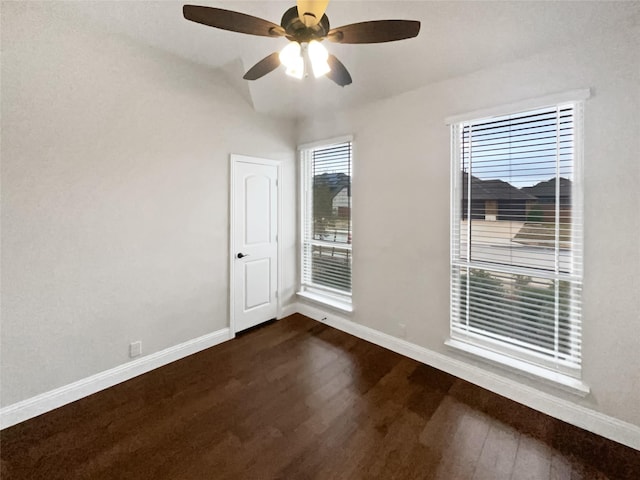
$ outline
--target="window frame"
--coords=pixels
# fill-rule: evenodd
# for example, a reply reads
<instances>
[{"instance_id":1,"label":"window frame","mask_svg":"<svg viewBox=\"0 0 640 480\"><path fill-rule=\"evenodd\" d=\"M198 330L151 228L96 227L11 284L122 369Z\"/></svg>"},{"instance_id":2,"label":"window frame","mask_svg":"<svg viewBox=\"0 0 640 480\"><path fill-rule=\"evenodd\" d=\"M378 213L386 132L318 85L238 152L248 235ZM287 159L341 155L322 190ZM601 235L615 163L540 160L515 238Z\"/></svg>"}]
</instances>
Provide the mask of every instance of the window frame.
<instances>
[{"instance_id":1,"label":"window frame","mask_svg":"<svg viewBox=\"0 0 640 480\"><path fill-rule=\"evenodd\" d=\"M583 182L584 102L590 95L588 88L544 97L450 117L445 121L450 127L451 137L450 151L451 155L450 220L450 303L449 339L445 343L450 347L469 355L540 378L548 380L581 395L587 394L588 388L580 381L582 373L582 359L580 355L578 364L566 365L556 360L550 360L548 355L538 355L528 350L520 349L499 340L492 339L487 335L456 332L454 326L454 310L463 304L454 290L455 270L461 266L460 237L456 238L456 228L463 219L462 205L461 164L461 132L465 125L490 121L494 118L529 113L536 110L572 105L574 118L573 133L574 137L571 229L572 235L571 262L572 268L569 274L555 272L549 274L540 270L536 274L559 282L569 278L581 286L583 279ZM506 274L532 274L536 269L509 265L490 265L484 266L486 271L501 271ZM483 268L482 262L467 259L465 268ZM571 292L571 300L577 299L581 305L581 294L578 289ZM581 328L583 316L580 312L577 319ZM581 332L577 343L583 341ZM577 317L572 314L572 321Z\"/></svg>"},{"instance_id":2,"label":"window frame","mask_svg":"<svg viewBox=\"0 0 640 480\"><path fill-rule=\"evenodd\" d=\"M351 146L350 171L353 178L354 141L352 135L347 135L299 145L297 149L299 162L299 199L298 203L299 211L299 288L297 295L309 300L323 304L344 312L349 313L353 311L352 300L352 289L348 292L343 291L329 287L307 283L305 281L305 254L307 240L305 234L305 229L308 212L307 204L313 197L313 190L310 186L311 169L311 155L314 150L328 148L349 142ZM352 242L339 246L339 249L348 249L351 253L351 269L353 268L352 255L353 249ZM353 182L351 177L351 208L353 208ZM327 242L326 246L335 247L334 242ZM353 231L353 222L351 216L351 234Z\"/></svg>"}]
</instances>

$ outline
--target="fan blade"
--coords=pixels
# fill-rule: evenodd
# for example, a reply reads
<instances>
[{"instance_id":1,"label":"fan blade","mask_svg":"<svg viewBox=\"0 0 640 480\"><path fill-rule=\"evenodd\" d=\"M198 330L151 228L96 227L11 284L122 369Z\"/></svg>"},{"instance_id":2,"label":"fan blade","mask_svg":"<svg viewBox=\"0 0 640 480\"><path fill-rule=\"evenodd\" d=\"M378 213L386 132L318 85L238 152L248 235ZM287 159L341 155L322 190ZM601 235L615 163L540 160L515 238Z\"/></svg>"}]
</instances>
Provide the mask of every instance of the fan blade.
<instances>
[{"instance_id":1,"label":"fan blade","mask_svg":"<svg viewBox=\"0 0 640 480\"><path fill-rule=\"evenodd\" d=\"M306 27L311 27L319 23L327 8L329 0L297 0L298 17L303 22Z\"/></svg>"},{"instance_id":2,"label":"fan blade","mask_svg":"<svg viewBox=\"0 0 640 480\"><path fill-rule=\"evenodd\" d=\"M279 57L279 52L275 52L261 60L252 67L243 77L246 80L256 80L260 78L274 70L281 64Z\"/></svg>"},{"instance_id":3,"label":"fan blade","mask_svg":"<svg viewBox=\"0 0 640 480\"><path fill-rule=\"evenodd\" d=\"M285 33L283 28L276 24L260 18L233 11L210 7L190 5L183 5L183 15L185 19L198 23L213 27L230 31L261 36L274 37L283 36Z\"/></svg>"},{"instance_id":4,"label":"fan blade","mask_svg":"<svg viewBox=\"0 0 640 480\"><path fill-rule=\"evenodd\" d=\"M377 20L357 23L348 25L330 30L327 37L330 41L339 43L356 44L377 43L388 42L412 38L418 35L420 28L420 22L408 20Z\"/></svg>"},{"instance_id":5,"label":"fan blade","mask_svg":"<svg viewBox=\"0 0 640 480\"><path fill-rule=\"evenodd\" d=\"M349 73L346 68L335 56L330 54L327 61L331 69L332 70L325 75L339 85L343 87L352 83L352 79Z\"/></svg>"}]
</instances>

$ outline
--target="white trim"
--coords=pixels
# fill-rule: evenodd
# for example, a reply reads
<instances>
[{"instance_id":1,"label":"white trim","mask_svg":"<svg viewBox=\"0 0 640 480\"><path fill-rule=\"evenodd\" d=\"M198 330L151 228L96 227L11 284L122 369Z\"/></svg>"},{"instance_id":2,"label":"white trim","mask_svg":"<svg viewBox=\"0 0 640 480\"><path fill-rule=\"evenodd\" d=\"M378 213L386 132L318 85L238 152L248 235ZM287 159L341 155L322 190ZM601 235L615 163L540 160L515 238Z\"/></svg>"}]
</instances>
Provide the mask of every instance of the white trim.
<instances>
[{"instance_id":1,"label":"white trim","mask_svg":"<svg viewBox=\"0 0 640 480\"><path fill-rule=\"evenodd\" d=\"M297 149L298 151L320 147L329 147L343 143L349 142L353 142L353 135L344 135L346 136L334 137L329 139L317 141L312 142L298 145Z\"/></svg>"},{"instance_id":2,"label":"white trim","mask_svg":"<svg viewBox=\"0 0 640 480\"><path fill-rule=\"evenodd\" d=\"M0 412L0 428L4 429L90 395L198 352L234 338L229 328L225 328L206 335L193 339L132 361L69 384L2 408Z\"/></svg>"},{"instance_id":3,"label":"white trim","mask_svg":"<svg viewBox=\"0 0 640 480\"><path fill-rule=\"evenodd\" d=\"M352 311L350 296L352 291L343 293L338 291L332 293L330 288L326 288L327 294L321 291L326 289L315 285L305 283L305 250L307 245L319 245L352 251L352 244L337 244L333 242L326 242L319 240L306 240L306 226L307 208L312 200L310 183L311 175L312 153L315 149L326 148L342 144L349 143L351 151L350 163L351 177L353 177L354 142L352 134L316 142L298 145L297 163L299 167L298 190L298 196L297 200L299 225L298 251L299 267L299 290L298 295L305 296L311 300L320 302L346 312Z\"/></svg>"},{"instance_id":4,"label":"white trim","mask_svg":"<svg viewBox=\"0 0 640 480\"><path fill-rule=\"evenodd\" d=\"M307 156L307 149L298 149L296 157L296 166L298 167L297 198L297 210L298 232L297 245L296 245L298 261L298 285L301 286L304 281L304 251L305 229L304 220L305 214L304 210L308 201L309 188L306 179L308 167Z\"/></svg>"},{"instance_id":5,"label":"white trim","mask_svg":"<svg viewBox=\"0 0 640 480\"><path fill-rule=\"evenodd\" d=\"M573 143L577 153L572 162L578 174L573 180L572 198L578 198L576 205L582 207L581 148L577 146L583 141L582 121L584 100L590 96L590 89L582 89L537 98L450 118L446 121L458 120L450 125L451 143L450 252L450 336L449 345L493 363L502 361L506 368L513 369L522 366L524 375L534 375L560 384L564 389L583 396L589 393L588 387L580 381L567 379L581 376L580 328L581 314L571 307L569 321L571 326L569 343L571 354L564 357L559 350L559 281L567 281L571 288L570 303L580 305L581 299L579 293L582 286L582 236L576 232L578 224L581 228L582 211L573 207L571 225L572 230L571 269L567 274L559 270L559 203L557 197L555 203L555 269L545 271L531 266L501 265L471 259L471 194L468 194L466 256L462 257L460 250L462 236L460 231L462 218L459 199L462 195L458 179L463 162L460 142L463 129L469 127L469 165L466 171L469 192L473 175L472 130L475 125L487 121L490 116L506 118L510 115L528 115L537 111L544 111L545 115L555 115L555 176L560 179L559 140L560 107L570 108L574 119L573 132ZM468 269L477 269L509 275L522 275L553 280L556 286L553 305L555 324L554 348L549 347L547 352L513 338L507 341L506 337L472 328L468 308L464 319L460 317L460 271L467 269L467 294L470 290ZM548 368L548 373L542 374L538 366ZM560 180L556 184L556 195L559 196Z\"/></svg>"},{"instance_id":6,"label":"white trim","mask_svg":"<svg viewBox=\"0 0 640 480\"><path fill-rule=\"evenodd\" d=\"M307 290L297 292L297 295L306 299L323 304L337 310L344 312L349 313L353 311L352 303L345 298L344 300L336 296L332 296L329 294L323 294L314 292Z\"/></svg>"},{"instance_id":7,"label":"white trim","mask_svg":"<svg viewBox=\"0 0 640 480\"><path fill-rule=\"evenodd\" d=\"M283 308L283 316L300 313L330 326L438 369L546 414L633 448L640 451L640 427L519 383L475 365L427 349L354 322L344 317L304 303L292 303ZM190 355L234 338L228 327L141 358L70 384L0 409L0 428L6 428L52 410Z\"/></svg>"},{"instance_id":8,"label":"white trim","mask_svg":"<svg viewBox=\"0 0 640 480\"><path fill-rule=\"evenodd\" d=\"M230 161L240 161L246 163L253 163L259 165L266 165L278 167L281 165L281 161L262 158L254 157L238 154L230 154Z\"/></svg>"},{"instance_id":9,"label":"white trim","mask_svg":"<svg viewBox=\"0 0 640 480\"><path fill-rule=\"evenodd\" d=\"M488 371L480 366L436 352L354 322L342 316L305 304L298 303L298 312L333 327L450 374L558 419L636 449L640 451L640 426L629 423L523 384L493 372Z\"/></svg>"},{"instance_id":10,"label":"white trim","mask_svg":"<svg viewBox=\"0 0 640 480\"><path fill-rule=\"evenodd\" d=\"M286 305L281 309L278 319L285 318L298 312L298 306L295 302L290 304Z\"/></svg>"},{"instance_id":11,"label":"white trim","mask_svg":"<svg viewBox=\"0 0 640 480\"><path fill-rule=\"evenodd\" d=\"M282 318L282 291L284 283L283 274L284 276L284 242L281 241L283 233L283 220L284 216L283 195L283 171L282 162L278 161L277 164L277 216L278 214L277 223L277 249L278 255L277 266L278 270L277 275L277 288L276 292L277 306L277 313L276 318Z\"/></svg>"},{"instance_id":12,"label":"white trim","mask_svg":"<svg viewBox=\"0 0 640 480\"><path fill-rule=\"evenodd\" d=\"M283 318L282 311L281 293L283 282L283 242L281 242L283 214L282 189L282 161L266 159L236 154L230 154L229 163L229 193L229 288L229 307L230 331L235 335L236 330L235 323L234 301L235 271L235 235L234 231L235 219L235 186L236 164L240 162L261 165L273 166L277 168L277 230L277 252L278 258L276 263L278 269L277 273L276 300L277 305L276 310L276 318Z\"/></svg>"},{"instance_id":13,"label":"white trim","mask_svg":"<svg viewBox=\"0 0 640 480\"><path fill-rule=\"evenodd\" d=\"M513 373L522 373L533 378L547 382L564 390L582 397L584 397L590 393L589 387L580 380L565 374L518 359L508 355L493 351L458 340L454 339L445 340L445 345L450 348L505 369L513 370Z\"/></svg>"},{"instance_id":14,"label":"white trim","mask_svg":"<svg viewBox=\"0 0 640 480\"><path fill-rule=\"evenodd\" d=\"M521 101L503 105L450 116L445 119L445 124L450 125L463 122L472 121L477 121L490 118L497 116L504 116L505 112L514 113L531 109L540 109L566 103L571 103L583 101L590 97L590 89L578 89L560 93L552 94L547 96L527 99Z\"/></svg>"},{"instance_id":15,"label":"white trim","mask_svg":"<svg viewBox=\"0 0 640 480\"><path fill-rule=\"evenodd\" d=\"M234 226L236 222L235 208L234 208L236 169L235 167L237 155L231 154L229 158L229 223L228 227L229 243L229 293L229 327L231 332L235 335L236 330L235 325L234 301L235 271L234 265L235 253L235 239Z\"/></svg>"}]
</instances>

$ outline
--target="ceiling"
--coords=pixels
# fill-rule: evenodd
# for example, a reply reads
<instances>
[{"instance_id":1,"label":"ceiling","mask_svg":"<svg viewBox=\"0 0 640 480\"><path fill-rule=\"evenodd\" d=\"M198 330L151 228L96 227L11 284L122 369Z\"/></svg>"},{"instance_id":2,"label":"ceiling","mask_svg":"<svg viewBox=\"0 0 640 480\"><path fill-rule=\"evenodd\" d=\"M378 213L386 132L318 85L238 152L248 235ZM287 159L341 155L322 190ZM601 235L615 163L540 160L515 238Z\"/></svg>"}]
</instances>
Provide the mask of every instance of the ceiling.
<instances>
[{"instance_id":1,"label":"ceiling","mask_svg":"<svg viewBox=\"0 0 640 480\"><path fill-rule=\"evenodd\" d=\"M325 78L297 80L286 76L283 67L254 82L242 81L242 74L256 62L285 45L287 40L244 35L216 29L184 20L182 16L182 4L189 3L235 10L279 23L282 13L296 1L232 1L190 0L183 1L101 1L71 2L64 5L65 12L76 20L169 52L194 62L222 70L230 82L249 101L257 112L293 118L363 104L392 96L421 86L579 41L586 36L592 37L640 23L640 2L548 2L511 1L507 2L463 1L364 1L331 0L327 12L332 27L368 20L383 19L408 19L422 21L421 33L416 38L392 43L369 45L343 45L327 42L328 49L344 63L353 77L353 84L343 88Z\"/></svg>"}]
</instances>

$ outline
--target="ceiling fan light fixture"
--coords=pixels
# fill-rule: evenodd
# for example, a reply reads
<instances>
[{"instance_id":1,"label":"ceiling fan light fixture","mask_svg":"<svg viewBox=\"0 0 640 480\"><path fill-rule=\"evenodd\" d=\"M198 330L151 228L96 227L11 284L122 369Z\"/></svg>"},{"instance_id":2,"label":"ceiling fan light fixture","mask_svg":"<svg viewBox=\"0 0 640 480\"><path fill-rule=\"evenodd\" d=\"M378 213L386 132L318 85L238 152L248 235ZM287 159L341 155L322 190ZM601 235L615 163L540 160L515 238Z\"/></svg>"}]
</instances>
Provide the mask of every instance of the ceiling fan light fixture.
<instances>
[{"instance_id":1,"label":"ceiling fan light fixture","mask_svg":"<svg viewBox=\"0 0 640 480\"><path fill-rule=\"evenodd\" d=\"M280 61L286 68L286 74L295 78L302 79L304 75L304 60L301 53L301 45L297 42L291 41L280 51L279 56Z\"/></svg>"},{"instance_id":2,"label":"ceiling fan light fixture","mask_svg":"<svg viewBox=\"0 0 640 480\"><path fill-rule=\"evenodd\" d=\"M331 71L331 69L328 63L329 53L325 47L318 41L313 40L308 43L307 51L315 78L318 78L326 74Z\"/></svg>"},{"instance_id":3,"label":"ceiling fan light fixture","mask_svg":"<svg viewBox=\"0 0 640 480\"><path fill-rule=\"evenodd\" d=\"M292 64L287 67L285 73L289 76L299 79L302 79L304 76L304 62L301 56Z\"/></svg>"},{"instance_id":4,"label":"ceiling fan light fixture","mask_svg":"<svg viewBox=\"0 0 640 480\"><path fill-rule=\"evenodd\" d=\"M283 37L291 42L281 51L272 53L258 62L245 73L243 78L247 80L256 80L273 71L281 65L285 65L287 75L302 79L312 70L316 78L325 75L331 80L342 87L352 83L352 78L343 64L319 43L324 40L345 44L369 44L391 42L416 37L420 30L420 22L412 20L377 20L354 23L336 28L330 28L330 23L325 11L330 0L296 0L296 6L286 10L279 25L267 20L231 10L205 6L191 5L183 5L183 15L186 20L212 27L233 32L266 37Z\"/></svg>"}]
</instances>

